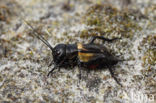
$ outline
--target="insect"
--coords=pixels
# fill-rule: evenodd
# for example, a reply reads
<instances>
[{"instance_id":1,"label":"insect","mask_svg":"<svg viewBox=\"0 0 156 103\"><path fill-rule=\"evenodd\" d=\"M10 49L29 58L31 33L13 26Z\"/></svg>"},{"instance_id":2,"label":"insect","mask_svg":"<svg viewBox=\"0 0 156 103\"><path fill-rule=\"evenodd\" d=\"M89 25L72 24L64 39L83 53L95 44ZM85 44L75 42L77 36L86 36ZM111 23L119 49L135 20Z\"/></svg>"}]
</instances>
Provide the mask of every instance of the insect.
<instances>
[{"instance_id":1,"label":"insect","mask_svg":"<svg viewBox=\"0 0 156 103\"><path fill-rule=\"evenodd\" d=\"M97 39L100 39L104 41L111 42L120 38L109 39L102 36L93 36L91 40L88 44L76 43L78 44L59 44L54 47L51 46L48 41L43 38L27 21L25 21L30 28L34 31L34 33L33 35L37 37L39 39L50 48L52 52L53 60L50 64L49 66L52 66L50 65L54 64L54 66L48 74L47 76L48 76L53 73L53 72L55 69L59 69L62 67L64 68L78 65L80 72L80 78L81 76L81 72L82 68L87 68L91 70L92 69L108 67L111 75L118 84L122 86L115 76L114 73L113 69L110 67L118 63L120 60L118 59L110 53L108 51L103 45L96 44L93 42Z\"/></svg>"}]
</instances>

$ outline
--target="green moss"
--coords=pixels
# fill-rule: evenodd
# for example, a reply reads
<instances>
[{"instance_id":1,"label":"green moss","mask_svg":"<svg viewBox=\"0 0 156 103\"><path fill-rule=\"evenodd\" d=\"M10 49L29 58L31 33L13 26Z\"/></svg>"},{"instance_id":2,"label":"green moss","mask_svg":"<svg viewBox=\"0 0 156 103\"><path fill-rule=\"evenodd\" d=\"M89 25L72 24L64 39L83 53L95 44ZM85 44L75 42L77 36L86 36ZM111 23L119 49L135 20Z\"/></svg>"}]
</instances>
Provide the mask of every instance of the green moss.
<instances>
[{"instance_id":1,"label":"green moss","mask_svg":"<svg viewBox=\"0 0 156 103\"><path fill-rule=\"evenodd\" d=\"M1 75L0 77L0 82L2 82L3 81L3 77Z\"/></svg>"},{"instance_id":2,"label":"green moss","mask_svg":"<svg viewBox=\"0 0 156 103\"><path fill-rule=\"evenodd\" d=\"M11 0L1 0L0 3L0 21L3 21L7 23L8 24L9 24L15 15L16 17L18 13L16 12L20 12L21 9L17 2L13 0L9 1Z\"/></svg>"},{"instance_id":3,"label":"green moss","mask_svg":"<svg viewBox=\"0 0 156 103\"><path fill-rule=\"evenodd\" d=\"M155 50L150 49L146 51L144 57L142 58L143 62L143 66L147 65L145 64L155 65L156 63L156 50Z\"/></svg>"},{"instance_id":4,"label":"green moss","mask_svg":"<svg viewBox=\"0 0 156 103\"><path fill-rule=\"evenodd\" d=\"M148 36L143 39L140 49L142 50L146 50L144 52L144 54L142 58L142 66L146 69L144 69L140 72L146 77L151 77L151 78L155 77L156 72L154 68L155 68L156 62L156 52L155 48L156 42L156 35L151 34L151 35ZM145 81L148 82L148 81L149 80ZM150 84L150 83L151 82L147 83Z\"/></svg>"},{"instance_id":5,"label":"green moss","mask_svg":"<svg viewBox=\"0 0 156 103\"><path fill-rule=\"evenodd\" d=\"M148 45L148 47L146 51L144 52L144 56L142 58L143 64L141 64L145 67L148 66L147 68L149 68L149 66L154 66L155 64L156 66L156 51L154 47L155 47L156 43L156 35L153 36L151 35L149 36L143 40L143 45L146 45L144 44Z\"/></svg>"},{"instance_id":6,"label":"green moss","mask_svg":"<svg viewBox=\"0 0 156 103\"><path fill-rule=\"evenodd\" d=\"M91 36L95 32L97 32L101 34L102 36L105 32L106 33L110 34L115 32L116 33L120 34L125 37L128 38L132 38L133 35L136 31L141 29L141 28L136 22L135 18L137 18L132 12L128 11L120 11L117 9L107 5L98 4L89 8L85 15L83 19L83 22L89 26L95 26L95 28L91 30L93 31L88 30L88 33L87 30L85 35L83 30L81 34L82 35L84 35L80 37L82 37L87 36L90 32Z\"/></svg>"},{"instance_id":7,"label":"green moss","mask_svg":"<svg viewBox=\"0 0 156 103\"><path fill-rule=\"evenodd\" d=\"M9 22L9 20L8 16L10 13L9 9L5 6L0 6L0 21L4 21Z\"/></svg>"}]
</instances>

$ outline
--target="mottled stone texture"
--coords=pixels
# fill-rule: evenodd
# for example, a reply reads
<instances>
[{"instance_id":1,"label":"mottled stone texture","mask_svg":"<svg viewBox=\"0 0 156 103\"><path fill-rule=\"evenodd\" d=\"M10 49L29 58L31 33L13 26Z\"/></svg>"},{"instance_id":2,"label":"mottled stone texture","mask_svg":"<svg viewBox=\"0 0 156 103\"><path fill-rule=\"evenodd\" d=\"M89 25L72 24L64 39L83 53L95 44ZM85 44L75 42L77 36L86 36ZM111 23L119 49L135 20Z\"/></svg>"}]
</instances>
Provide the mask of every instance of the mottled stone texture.
<instances>
[{"instance_id":1,"label":"mottled stone texture","mask_svg":"<svg viewBox=\"0 0 156 103\"><path fill-rule=\"evenodd\" d=\"M104 103L156 103L156 0L0 0L0 103L10 103L14 102L19 103L64 103ZM48 77L47 76L48 71L54 66L48 68L48 65L52 59L51 51L39 40L36 37L32 36L33 32L24 22L23 19L28 21L39 33L47 39L52 46L54 46L59 43L78 43L76 42L88 43L91 36L94 35L103 35L104 37L111 38L118 37L122 39L111 43L103 42L100 40L96 40L96 42L105 46L113 55L117 56L125 61L119 63L113 67L115 74L120 81L123 87L119 86L110 75L109 71L105 68L98 70L83 71L81 81L78 77L79 73L79 68L77 67L65 68L67 69L61 68L60 71L56 71L52 76Z\"/></svg>"}]
</instances>

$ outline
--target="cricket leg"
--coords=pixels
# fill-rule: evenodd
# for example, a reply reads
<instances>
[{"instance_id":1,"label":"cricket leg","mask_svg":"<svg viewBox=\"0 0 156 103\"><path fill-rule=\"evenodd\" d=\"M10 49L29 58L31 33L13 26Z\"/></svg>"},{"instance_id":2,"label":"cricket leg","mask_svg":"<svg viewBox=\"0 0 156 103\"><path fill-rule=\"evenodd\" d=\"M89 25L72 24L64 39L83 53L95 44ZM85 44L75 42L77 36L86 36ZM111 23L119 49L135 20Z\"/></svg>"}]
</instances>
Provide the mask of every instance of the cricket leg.
<instances>
[{"instance_id":1,"label":"cricket leg","mask_svg":"<svg viewBox=\"0 0 156 103\"><path fill-rule=\"evenodd\" d=\"M115 76L114 72L111 67L108 67L111 75L117 83L118 84L122 87L122 85Z\"/></svg>"},{"instance_id":2,"label":"cricket leg","mask_svg":"<svg viewBox=\"0 0 156 103\"><path fill-rule=\"evenodd\" d=\"M50 70L52 71L49 71L48 75L46 76L48 76L53 73L53 71L58 67L54 67Z\"/></svg>"},{"instance_id":3,"label":"cricket leg","mask_svg":"<svg viewBox=\"0 0 156 103\"><path fill-rule=\"evenodd\" d=\"M102 39L100 40L111 42L115 40L119 39L121 38L117 38L109 39L102 36L94 36L91 38L91 42L90 40L89 44L93 44L96 39Z\"/></svg>"}]
</instances>

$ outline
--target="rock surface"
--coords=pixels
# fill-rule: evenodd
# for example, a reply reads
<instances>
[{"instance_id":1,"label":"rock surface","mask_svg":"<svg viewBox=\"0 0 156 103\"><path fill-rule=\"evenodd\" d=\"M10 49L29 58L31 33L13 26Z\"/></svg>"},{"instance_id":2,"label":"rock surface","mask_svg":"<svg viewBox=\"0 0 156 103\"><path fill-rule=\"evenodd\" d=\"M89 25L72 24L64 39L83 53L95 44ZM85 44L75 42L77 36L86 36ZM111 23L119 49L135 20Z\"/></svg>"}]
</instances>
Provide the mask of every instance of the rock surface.
<instances>
[{"instance_id":1,"label":"rock surface","mask_svg":"<svg viewBox=\"0 0 156 103\"><path fill-rule=\"evenodd\" d=\"M156 103L156 0L68 0L1 0L0 3L0 72L0 103L9 103L14 102L19 103L23 102L28 103L34 102L39 103L54 103L52 102L61 103L85 103L89 102L94 103L139 103ZM92 35L102 35L108 38L120 37L121 39L112 43L106 43L97 40L96 43L105 45L111 53L125 60L125 61L119 63L113 67L118 78L123 86L122 88L115 82L106 68L99 70L87 71L83 71L81 80L78 79L79 70L77 66L56 71L52 76L47 77L47 73L52 67L47 66L51 62L52 58L51 52L42 42L32 35L33 31L25 24L23 20L27 21L42 35L49 41L52 46L54 46L59 43L78 43L76 42L88 43Z\"/></svg>"}]
</instances>

